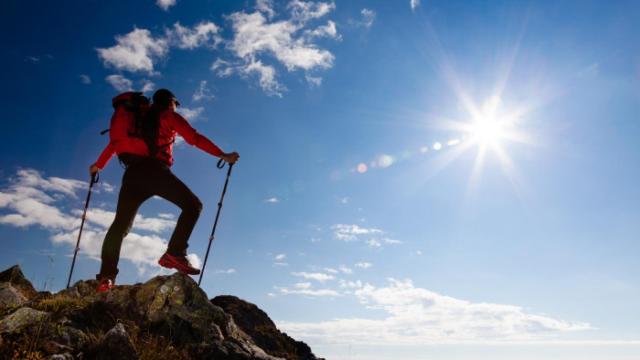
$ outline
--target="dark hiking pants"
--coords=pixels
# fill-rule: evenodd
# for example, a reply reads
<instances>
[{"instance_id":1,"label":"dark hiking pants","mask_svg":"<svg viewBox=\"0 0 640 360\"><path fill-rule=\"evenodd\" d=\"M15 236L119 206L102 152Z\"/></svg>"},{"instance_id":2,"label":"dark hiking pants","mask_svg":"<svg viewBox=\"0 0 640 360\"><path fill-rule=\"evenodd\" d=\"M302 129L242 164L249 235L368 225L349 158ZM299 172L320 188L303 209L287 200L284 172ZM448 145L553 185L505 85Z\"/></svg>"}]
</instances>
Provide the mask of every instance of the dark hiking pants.
<instances>
[{"instance_id":1,"label":"dark hiking pants","mask_svg":"<svg viewBox=\"0 0 640 360\"><path fill-rule=\"evenodd\" d=\"M168 166L158 160L147 158L128 166L124 174L118 200L115 218L105 237L102 249L102 264L99 276L115 277L118 272L118 264L123 238L127 235L133 224L134 218L140 205L146 200L155 195L163 198L177 205L182 211L168 245L168 251L171 255L182 256L186 255L187 243L201 211L202 204L186 185L173 174Z\"/></svg>"}]
</instances>

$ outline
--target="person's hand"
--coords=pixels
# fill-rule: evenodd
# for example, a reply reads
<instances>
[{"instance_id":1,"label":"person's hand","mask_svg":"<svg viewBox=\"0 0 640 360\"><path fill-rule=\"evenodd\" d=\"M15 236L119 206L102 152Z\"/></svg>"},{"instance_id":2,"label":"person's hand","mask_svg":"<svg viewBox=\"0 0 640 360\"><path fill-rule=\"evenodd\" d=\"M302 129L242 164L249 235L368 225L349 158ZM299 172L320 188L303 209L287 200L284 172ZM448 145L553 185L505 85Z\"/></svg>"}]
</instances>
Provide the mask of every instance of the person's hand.
<instances>
[{"instance_id":1,"label":"person's hand","mask_svg":"<svg viewBox=\"0 0 640 360\"><path fill-rule=\"evenodd\" d=\"M92 164L89 168L89 172L91 176L92 176L99 172L101 170L95 165L97 164Z\"/></svg>"},{"instance_id":2,"label":"person's hand","mask_svg":"<svg viewBox=\"0 0 640 360\"><path fill-rule=\"evenodd\" d=\"M232 152L230 153L226 153L220 156L221 159L230 164L234 164L239 158L239 154L236 152Z\"/></svg>"}]
</instances>

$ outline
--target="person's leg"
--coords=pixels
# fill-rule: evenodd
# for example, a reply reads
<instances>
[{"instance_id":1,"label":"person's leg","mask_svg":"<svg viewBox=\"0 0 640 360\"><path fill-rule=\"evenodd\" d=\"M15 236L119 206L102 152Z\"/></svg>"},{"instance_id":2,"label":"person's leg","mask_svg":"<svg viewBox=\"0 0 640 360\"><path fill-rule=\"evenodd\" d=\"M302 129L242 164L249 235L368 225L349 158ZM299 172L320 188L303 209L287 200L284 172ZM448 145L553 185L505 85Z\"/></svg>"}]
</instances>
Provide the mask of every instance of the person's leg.
<instances>
[{"instance_id":1,"label":"person's leg","mask_svg":"<svg viewBox=\"0 0 640 360\"><path fill-rule=\"evenodd\" d=\"M128 233L132 225L139 206L150 196L138 186L140 174L136 169L129 168L125 172L120 190L115 218L105 237L102 248L102 262L99 277L107 277L114 279L118 272L117 266L119 261L120 252L123 239Z\"/></svg>"},{"instance_id":2,"label":"person's leg","mask_svg":"<svg viewBox=\"0 0 640 360\"><path fill-rule=\"evenodd\" d=\"M188 240L199 217L203 205L196 195L179 179L167 168L154 179L151 191L155 194L175 204L182 210L173 233L170 239L167 252L172 255L177 256L185 256L188 245Z\"/></svg>"}]
</instances>

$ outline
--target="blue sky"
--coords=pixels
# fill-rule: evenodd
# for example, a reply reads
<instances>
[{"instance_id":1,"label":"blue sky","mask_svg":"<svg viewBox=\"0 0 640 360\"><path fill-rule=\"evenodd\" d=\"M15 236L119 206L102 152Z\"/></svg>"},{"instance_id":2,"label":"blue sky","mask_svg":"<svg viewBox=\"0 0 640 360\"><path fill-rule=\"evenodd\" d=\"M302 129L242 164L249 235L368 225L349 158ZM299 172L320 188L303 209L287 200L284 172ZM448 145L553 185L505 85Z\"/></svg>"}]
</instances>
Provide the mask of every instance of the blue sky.
<instances>
[{"instance_id":1,"label":"blue sky","mask_svg":"<svg viewBox=\"0 0 640 360\"><path fill-rule=\"evenodd\" d=\"M260 305L286 332L309 343L317 355L333 359L631 359L640 358L640 282L639 244L640 82L639 4L633 1L373 1L150 1L72 2L45 5L28 1L7 1L1 5L4 135L0 148L0 237L6 245L0 256L2 268L18 263L38 288L56 291L65 286L87 185L87 169L108 142L99 132L108 126L111 98L122 90L169 88L177 95L191 124L227 151L240 151L241 159L234 171L202 287L211 295L234 294ZM178 215L176 207L154 198L143 205L131 235L125 239L118 283L135 283L165 273L155 265ZM206 204L188 248L194 261L202 260L224 178L210 156L183 143L176 148L174 170ZM101 172L102 181L93 199L74 279L92 278L98 270L101 240L113 216L122 169L114 160Z\"/></svg>"}]
</instances>

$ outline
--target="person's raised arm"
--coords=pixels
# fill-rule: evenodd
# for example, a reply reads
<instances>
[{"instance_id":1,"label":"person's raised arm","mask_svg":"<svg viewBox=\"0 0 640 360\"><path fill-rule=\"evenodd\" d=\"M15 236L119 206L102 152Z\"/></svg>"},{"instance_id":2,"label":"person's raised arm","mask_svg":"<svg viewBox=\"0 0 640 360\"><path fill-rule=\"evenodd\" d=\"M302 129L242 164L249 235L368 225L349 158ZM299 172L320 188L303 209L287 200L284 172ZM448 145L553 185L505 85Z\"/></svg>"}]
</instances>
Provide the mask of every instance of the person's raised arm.
<instances>
[{"instance_id":1,"label":"person's raised arm","mask_svg":"<svg viewBox=\"0 0 640 360\"><path fill-rule=\"evenodd\" d=\"M111 142L105 147L105 148L100 155L95 163L91 165L89 171L91 175L92 175L103 169L104 167L112 157L115 152L115 150Z\"/></svg>"},{"instance_id":2,"label":"person's raised arm","mask_svg":"<svg viewBox=\"0 0 640 360\"><path fill-rule=\"evenodd\" d=\"M174 112L169 115L170 126L189 144L195 146L204 151L212 155L220 158L232 164L238 160L239 156L238 152L224 153L221 149L205 136L197 132L180 114Z\"/></svg>"}]
</instances>

